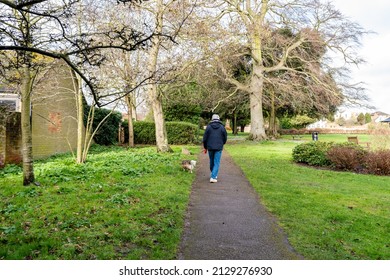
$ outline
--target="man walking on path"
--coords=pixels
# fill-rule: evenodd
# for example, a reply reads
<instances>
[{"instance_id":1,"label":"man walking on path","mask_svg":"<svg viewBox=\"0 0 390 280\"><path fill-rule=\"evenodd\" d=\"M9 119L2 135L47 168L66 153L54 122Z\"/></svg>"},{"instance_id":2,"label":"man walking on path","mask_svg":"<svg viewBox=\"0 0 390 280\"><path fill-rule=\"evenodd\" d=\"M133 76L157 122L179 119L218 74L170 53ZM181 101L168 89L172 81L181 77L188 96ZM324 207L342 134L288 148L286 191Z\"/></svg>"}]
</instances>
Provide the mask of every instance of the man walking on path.
<instances>
[{"instance_id":1,"label":"man walking on path","mask_svg":"<svg viewBox=\"0 0 390 280\"><path fill-rule=\"evenodd\" d=\"M223 147L227 140L227 133L225 128L223 124L220 120L219 115L213 113L212 119L205 131L203 138L203 142L204 152L208 151L210 163L210 169L211 173L210 178L210 183L216 183L219 170Z\"/></svg>"}]
</instances>

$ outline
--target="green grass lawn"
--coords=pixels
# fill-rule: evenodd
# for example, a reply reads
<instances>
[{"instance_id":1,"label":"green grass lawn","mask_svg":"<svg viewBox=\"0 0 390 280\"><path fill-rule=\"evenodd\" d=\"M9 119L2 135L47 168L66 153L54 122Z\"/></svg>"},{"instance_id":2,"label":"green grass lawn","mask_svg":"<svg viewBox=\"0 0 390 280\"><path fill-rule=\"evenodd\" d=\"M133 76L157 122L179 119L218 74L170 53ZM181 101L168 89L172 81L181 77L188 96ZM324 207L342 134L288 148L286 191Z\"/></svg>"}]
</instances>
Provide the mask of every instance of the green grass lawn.
<instances>
[{"instance_id":1,"label":"green grass lawn","mask_svg":"<svg viewBox=\"0 0 390 280\"><path fill-rule=\"evenodd\" d=\"M35 162L35 173L40 186L23 187L21 183L22 179L19 166L9 166L0 172L0 259L174 259L183 227L183 222L194 175L181 170L181 147L173 147L175 154L157 154L154 147L150 148L129 149L114 147L106 148L98 147L93 150L86 164L77 165L69 154ZM200 148L192 148L196 154ZM193 155L185 158L194 159Z\"/></svg>"},{"instance_id":2,"label":"green grass lawn","mask_svg":"<svg viewBox=\"0 0 390 280\"><path fill-rule=\"evenodd\" d=\"M0 171L0 259L175 259L184 224L184 218L194 174L182 171L180 165L182 158L195 159L200 150L199 146L188 147L195 155L187 156L181 155L181 147L175 145L173 154L157 154L154 147L128 149L117 147L94 147L86 164L76 165L70 155L57 156L44 161L35 161L35 173L40 186L23 187L20 167L11 165ZM307 259L390 259L390 178L314 169L294 164L291 159L292 148L302 141L284 140L260 143L244 142L230 137L226 148L243 170L269 210L275 214L288 235L291 244ZM328 136L330 141L343 140L338 136Z\"/></svg>"},{"instance_id":3,"label":"green grass lawn","mask_svg":"<svg viewBox=\"0 0 390 280\"><path fill-rule=\"evenodd\" d=\"M358 136L359 142L363 142L364 147L366 142L370 142L375 147L377 136L365 134L323 134L319 133L318 136L319 141L336 142L347 142L347 138L350 136ZM279 140L288 141L293 141L297 143L297 144L306 141L312 141L312 134L302 134L297 137L293 139L292 135L281 135ZM245 140L249 135L249 133L243 133L239 132L238 135L233 135L230 133L228 133L228 142L237 142L237 140Z\"/></svg>"},{"instance_id":4,"label":"green grass lawn","mask_svg":"<svg viewBox=\"0 0 390 280\"><path fill-rule=\"evenodd\" d=\"M350 136L357 136L359 140L359 142L369 142L373 141L374 136L366 134L323 134L319 133L318 136L318 140L320 141L324 141L331 142L329 141L336 142L347 142L347 138ZM310 134L303 134L302 133L301 138L296 138L295 140L296 142L303 141L312 141L312 135ZM286 140L293 140L292 136L290 135L283 135L282 134L281 139Z\"/></svg>"},{"instance_id":5,"label":"green grass lawn","mask_svg":"<svg viewBox=\"0 0 390 280\"><path fill-rule=\"evenodd\" d=\"M281 141L254 143L243 142L225 146L235 162L240 166L268 209L277 216L280 224L284 228L293 247L307 259L365 259L369 260L382 259L390 260L390 177L381 177L316 169L298 165L292 162L291 151L301 141ZM331 141L342 141L340 136L328 136L322 135L322 139L327 139Z\"/></svg>"}]
</instances>

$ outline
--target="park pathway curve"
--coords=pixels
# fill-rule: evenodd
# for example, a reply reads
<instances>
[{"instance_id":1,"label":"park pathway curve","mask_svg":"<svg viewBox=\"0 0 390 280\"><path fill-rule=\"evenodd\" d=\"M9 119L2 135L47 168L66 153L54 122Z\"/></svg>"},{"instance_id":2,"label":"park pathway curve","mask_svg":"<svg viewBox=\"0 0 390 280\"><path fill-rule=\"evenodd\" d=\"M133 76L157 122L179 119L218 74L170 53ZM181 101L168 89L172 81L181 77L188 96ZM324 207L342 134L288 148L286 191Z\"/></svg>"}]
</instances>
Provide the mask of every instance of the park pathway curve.
<instances>
[{"instance_id":1,"label":"park pathway curve","mask_svg":"<svg viewBox=\"0 0 390 280\"><path fill-rule=\"evenodd\" d=\"M189 203L184 231L177 259L192 260L281 260L302 259L289 244L286 237L271 214L265 209L254 190L239 167L235 164L229 154L224 149L217 183L209 183L210 174L207 154L199 154L196 170L196 177L193 184Z\"/></svg>"}]
</instances>

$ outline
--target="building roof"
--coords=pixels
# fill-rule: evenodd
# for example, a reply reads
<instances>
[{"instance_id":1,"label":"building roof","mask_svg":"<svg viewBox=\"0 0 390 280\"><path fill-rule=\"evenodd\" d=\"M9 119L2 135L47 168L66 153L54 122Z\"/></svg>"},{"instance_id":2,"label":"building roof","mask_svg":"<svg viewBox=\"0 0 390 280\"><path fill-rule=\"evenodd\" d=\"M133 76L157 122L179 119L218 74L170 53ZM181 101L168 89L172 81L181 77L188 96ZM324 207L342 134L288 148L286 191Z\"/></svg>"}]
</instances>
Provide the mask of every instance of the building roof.
<instances>
[{"instance_id":1,"label":"building roof","mask_svg":"<svg viewBox=\"0 0 390 280\"><path fill-rule=\"evenodd\" d=\"M370 115L374 116L373 115L385 116L387 116L390 115L384 112L378 111L377 111L375 112L374 112Z\"/></svg>"},{"instance_id":2,"label":"building roof","mask_svg":"<svg viewBox=\"0 0 390 280\"><path fill-rule=\"evenodd\" d=\"M382 122L386 122L390 123L390 117L388 118L381 121Z\"/></svg>"}]
</instances>

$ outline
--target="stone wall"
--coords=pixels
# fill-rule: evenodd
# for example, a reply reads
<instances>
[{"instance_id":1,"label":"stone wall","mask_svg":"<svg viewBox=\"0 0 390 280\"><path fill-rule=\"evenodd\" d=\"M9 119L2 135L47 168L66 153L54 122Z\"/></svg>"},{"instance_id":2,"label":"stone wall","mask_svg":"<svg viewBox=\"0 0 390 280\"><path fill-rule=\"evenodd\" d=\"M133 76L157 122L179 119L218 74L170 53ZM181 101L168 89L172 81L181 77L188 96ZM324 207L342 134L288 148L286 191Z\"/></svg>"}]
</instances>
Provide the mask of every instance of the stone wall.
<instances>
[{"instance_id":1,"label":"stone wall","mask_svg":"<svg viewBox=\"0 0 390 280\"><path fill-rule=\"evenodd\" d=\"M22 144L21 129L21 114L18 112L13 112L8 118L6 126L6 133L7 131L6 140L6 152L5 163L18 163L22 162L22 157L21 148Z\"/></svg>"},{"instance_id":2,"label":"stone wall","mask_svg":"<svg viewBox=\"0 0 390 280\"><path fill-rule=\"evenodd\" d=\"M77 86L77 82L73 77L68 67L62 63L56 63L45 75L34 91L32 99L32 121L33 151L34 159L44 158L51 155L68 152L76 149L77 141L77 114L75 90Z\"/></svg>"},{"instance_id":3,"label":"stone wall","mask_svg":"<svg viewBox=\"0 0 390 280\"><path fill-rule=\"evenodd\" d=\"M15 112L3 114L0 118L0 168L4 167L5 164L10 163L18 163L22 162L21 145L21 125L20 127L21 116L19 112Z\"/></svg>"},{"instance_id":4,"label":"stone wall","mask_svg":"<svg viewBox=\"0 0 390 280\"><path fill-rule=\"evenodd\" d=\"M55 154L64 153L71 151L75 151L77 144L77 114L75 90L78 86L76 80L72 74L70 69L62 62L58 61L50 67L46 73L34 87L32 95L32 133L33 155L34 159L44 158ZM21 143L21 134L20 113L5 114L2 110L0 113L0 167L2 167L7 163L20 163L22 160Z\"/></svg>"}]
</instances>

